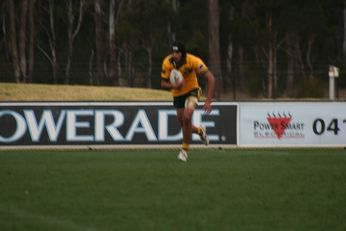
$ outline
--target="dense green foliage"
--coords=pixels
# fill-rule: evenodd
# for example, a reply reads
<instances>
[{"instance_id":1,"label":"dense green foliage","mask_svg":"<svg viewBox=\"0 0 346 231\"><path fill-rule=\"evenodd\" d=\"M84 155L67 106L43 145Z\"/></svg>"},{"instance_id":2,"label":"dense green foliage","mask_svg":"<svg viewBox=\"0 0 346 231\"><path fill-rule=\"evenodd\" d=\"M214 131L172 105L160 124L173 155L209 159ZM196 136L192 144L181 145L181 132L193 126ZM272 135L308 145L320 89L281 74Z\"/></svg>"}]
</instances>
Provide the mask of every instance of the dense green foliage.
<instances>
[{"instance_id":1,"label":"dense green foliage","mask_svg":"<svg viewBox=\"0 0 346 231\"><path fill-rule=\"evenodd\" d=\"M186 42L188 51L201 56L208 64L208 18L208 1L192 0L114 0L115 38L110 44L110 0L100 0L102 14L99 43L102 50L97 50L95 34L95 1L89 0L85 2L80 28L73 41L73 52L70 71L67 66L69 52L68 27L68 1L51 1L35 0L33 13L34 25L34 68L22 82L86 84L160 88L160 79L161 61L170 52L169 45L175 38ZM220 18L220 44L222 79L224 92L229 92L235 89L246 90L254 96L267 96L268 84L273 84L274 97L287 96L302 96L306 91L300 92L296 89L303 89L306 82L320 82L314 94L306 96L322 97L328 88L328 66L332 64L344 69L346 56L343 50L344 32L344 18L345 0L311 0L302 1L292 0L247 0L243 1L227 0L219 0ZM9 1L0 1L2 16L0 22L3 28L0 33L0 82L15 81L10 43L13 39L10 35ZM19 33L21 17L21 3L14 0L17 37ZM79 1L71 1L73 10L73 29L77 28L79 13ZM56 77L53 76L51 58L52 43L56 54ZM271 60L274 66L273 83L268 82L268 65ZM339 87L346 87L346 79L342 71L342 77L338 81ZM52 31L49 7L52 7L52 16L54 20L54 27ZM272 50L274 55L272 59L267 58ZM29 46L27 37L25 45Z\"/></svg>"}]
</instances>

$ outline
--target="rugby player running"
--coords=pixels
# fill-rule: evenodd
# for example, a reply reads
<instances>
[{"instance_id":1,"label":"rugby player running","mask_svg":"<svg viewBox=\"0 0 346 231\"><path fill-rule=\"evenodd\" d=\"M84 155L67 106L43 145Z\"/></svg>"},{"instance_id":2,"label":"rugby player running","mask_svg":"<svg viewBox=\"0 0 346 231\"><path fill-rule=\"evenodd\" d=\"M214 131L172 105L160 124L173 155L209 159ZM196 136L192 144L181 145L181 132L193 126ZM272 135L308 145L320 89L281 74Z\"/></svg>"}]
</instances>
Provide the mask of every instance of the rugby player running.
<instances>
[{"instance_id":1,"label":"rugby player running","mask_svg":"<svg viewBox=\"0 0 346 231\"><path fill-rule=\"evenodd\" d=\"M196 126L192 124L192 118L194 110L196 109L198 100L201 94L201 89L198 83L198 76L204 76L207 80L207 93L203 108L207 114L212 110L212 99L214 94L215 84L215 77L200 58L186 52L185 46L182 42L176 41L171 45L172 53L164 58L162 65L161 82L161 88L170 89L173 97L173 103L176 110L178 119L183 131L183 138L182 147L178 155L178 160L185 162L187 162L189 146L191 141L192 133L198 134L205 145L209 145L209 139L206 133L206 129L201 126ZM177 83L172 83L169 81L170 73L172 69L176 69L184 76L184 81Z\"/></svg>"}]
</instances>

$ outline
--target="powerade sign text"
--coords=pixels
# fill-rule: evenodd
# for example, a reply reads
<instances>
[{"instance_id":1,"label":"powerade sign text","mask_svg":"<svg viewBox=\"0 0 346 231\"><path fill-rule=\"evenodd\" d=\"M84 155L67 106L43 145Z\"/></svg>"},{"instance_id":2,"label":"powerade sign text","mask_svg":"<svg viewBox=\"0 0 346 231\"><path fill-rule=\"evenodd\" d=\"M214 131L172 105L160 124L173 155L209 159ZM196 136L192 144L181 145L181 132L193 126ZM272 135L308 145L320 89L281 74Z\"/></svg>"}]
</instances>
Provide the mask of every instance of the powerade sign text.
<instances>
[{"instance_id":1,"label":"powerade sign text","mask_svg":"<svg viewBox=\"0 0 346 231\"><path fill-rule=\"evenodd\" d=\"M176 117L176 112L170 103L53 103L4 103L0 105L0 146L17 145L113 145L120 144L124 145L143 144L181 144L182 133ZM197 109L194 114L193 119L193 123L202 125L206 127L212 144L236 144L236 118L237 109L236 105L230 106L216 105L211 113L207 115L201 110ZM197 135L193 135L192 143L200 143L199 139Z\"/></svg>"}]
</instances>

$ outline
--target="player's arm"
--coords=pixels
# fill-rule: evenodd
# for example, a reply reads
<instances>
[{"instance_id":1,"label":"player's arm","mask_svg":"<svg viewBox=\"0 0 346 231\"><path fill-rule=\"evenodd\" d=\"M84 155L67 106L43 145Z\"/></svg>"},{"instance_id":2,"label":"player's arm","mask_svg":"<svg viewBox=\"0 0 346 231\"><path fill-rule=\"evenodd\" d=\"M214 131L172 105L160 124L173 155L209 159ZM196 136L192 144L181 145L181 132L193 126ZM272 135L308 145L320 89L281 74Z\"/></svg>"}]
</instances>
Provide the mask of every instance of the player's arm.
<instances>
[{"instance_id":1,"label":"player's arm","mask_svg":"<svg viewBox=\"0 0 346 231\"><path fill-rule=\"evenodd\" d=\"M161 88L170 90L170 89L174 88L173 87L169 80L170 73L169 68L167 63L167 59L165 59L162 64L161 79Z\"/></svg>"},{"instance_id":2,"label":"player's arm","mask_svg":"<svg viewBox=\"0 0 346 231\"><path fill-rule=\"evenodd\" d=\"M169 81L169 80L162 78L161 79L161 88L166 89L179 89L183 87L184 85L184 81L180 82L181 83L176 83L174 84Z\"/></svg>"},{"instance_id":3,"label":"player's arm","mask_svg":"<svg viewBox=\"0 0 346 231\"><path fill-rule=\"evenodd\" d=\"M208 70L205 74L204 74L206 78L208 83L207 86L207 91L206 98L203 108L208 114L212 109L212 106L211 106L213 95L214 97L215 85L215 78L211 71Z\"/></svg>"},{"instance_id":4,"label":"player's arm","mask_svg":"<svg viewBox=\"0 0 346 231\"><path fill-rule=\"evenodd\" d=\"M168 75L166 74L170 72L168 71L170 70L164 70L163 68L161 75L161 88L165 89L170 90L174 88L173 84L170 82L169 77L169 73Z\"/></svg>"},{"instance_id":5,"label":"player's arm","mask_svg":"<svg viewBox=\"0 0 346 231\"><path fill-rule=\"evenodd\" d=\"M161 79L161 88L166 89L171 89L172 87L170 82L169 81L169 80L162 78Z\"/></svg>"},{"instance_id":6,"label":"player's arm","mask_svg":"<svg viewBox=\"0 0 346 231\"><path fill-rule=\"evenodd\" d=\"M203 108L208 114L212 109L212 104L211 106L213 95L214 97L215 83L215 78L213 74L207 67L201 59L197 57L196 56L193 60L193 66L195 70L199 75L203 75L207 80L207 91L206 98Z\"/></svg>"},{"instance_id":7,"label":"player's arm","mask_svg":"<svg viewBox=\"0 0 346 231\"><path fill-rule=\"evenodd\" d=\"M171 83L169 79L170 77L170 71L165 62L165 60L162 66L161 79L161 88L166 89L178 89L182 87L184 82L179 83L175 84Z\"/></svg>"}]
</instances>

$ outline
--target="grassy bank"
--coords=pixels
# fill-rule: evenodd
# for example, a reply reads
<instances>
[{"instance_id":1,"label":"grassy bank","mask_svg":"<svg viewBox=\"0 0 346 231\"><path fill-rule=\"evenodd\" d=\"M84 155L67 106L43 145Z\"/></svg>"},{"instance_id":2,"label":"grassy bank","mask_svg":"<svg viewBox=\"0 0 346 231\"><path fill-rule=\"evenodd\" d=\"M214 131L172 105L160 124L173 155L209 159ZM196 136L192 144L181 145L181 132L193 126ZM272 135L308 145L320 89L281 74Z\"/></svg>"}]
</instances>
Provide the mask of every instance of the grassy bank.
<instances>
[{"instance_id":1,"label":"grassy bank","mask_svg":"<svg viewBox=\"0 0 346 231\"><path fill-rule=\"evenodd\" d=\"M32 84L0 83L0 101L134 101L132 100L141 101L145 101L149 100L154 101L164 101L171 100L171 96L169 91L136 88L114 87L106 87L84 86L62 85Z\"/></svg>"}]
</instances>

